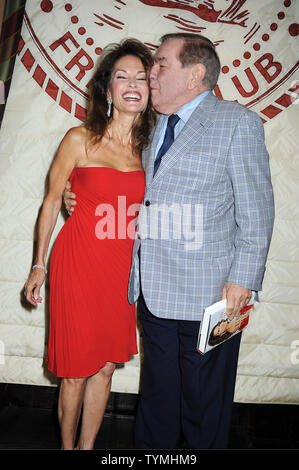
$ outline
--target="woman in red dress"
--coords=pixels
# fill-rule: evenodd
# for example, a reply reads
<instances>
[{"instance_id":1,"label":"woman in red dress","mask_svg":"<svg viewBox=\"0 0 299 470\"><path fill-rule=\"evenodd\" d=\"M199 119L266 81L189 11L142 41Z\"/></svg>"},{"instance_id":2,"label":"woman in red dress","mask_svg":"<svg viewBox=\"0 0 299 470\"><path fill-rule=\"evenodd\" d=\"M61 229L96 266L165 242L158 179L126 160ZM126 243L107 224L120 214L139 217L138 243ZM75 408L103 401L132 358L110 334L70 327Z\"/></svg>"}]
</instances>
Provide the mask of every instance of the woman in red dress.
<instances>
[{"instance_id":1,"label":"woman in red dress","mask_svg":"<svg viewBox=\"0 0 299 470\"><path fill-rule=\"evenodd\" d=\"M135 308L128 303L127 291L134 235L133 225L145 190L145 179L141 161L141 150L147 143L155 118L149 99L148 79L152 61L151 53L140 41L128 39L120 44L109 45L103 52L100 63L89 85L89 108L85 125L69 129L60 145L51 167L49 179L49 191L43 202L38 228L38 241L37 252L31 272L25 286L26 299L34 306L41 302L40 289L46 274L46 260L50 239L61 207L63 192L69 179L76 195L77 209L63 226L54 244L50 266L50 320L48 354L48 369L61 378L58 411L63 449L74 449L78 422L83 407L82 424L77 449L92 449L101 424L110 392L112 376L116 363L128 362L130 356L137 353Z\"/></svg>"}]
</instances>

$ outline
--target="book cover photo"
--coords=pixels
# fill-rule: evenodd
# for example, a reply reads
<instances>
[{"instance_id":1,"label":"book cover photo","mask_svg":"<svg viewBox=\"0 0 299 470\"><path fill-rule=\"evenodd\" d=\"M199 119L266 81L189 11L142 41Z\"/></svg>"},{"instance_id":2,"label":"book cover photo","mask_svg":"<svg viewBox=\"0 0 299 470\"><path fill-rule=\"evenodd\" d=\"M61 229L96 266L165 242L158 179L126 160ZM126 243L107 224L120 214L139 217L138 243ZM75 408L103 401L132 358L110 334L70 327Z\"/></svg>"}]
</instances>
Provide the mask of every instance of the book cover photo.
<instances>
[{"instance_id":1,"label":"book cover photo","mask_svg":"<svg viewBox=\"0 0 299 470\"><path fill-rule=\"evenodd\" d=\"M230 321L226 314L226 299L216 302L205 309L201 323L198 338L197 350L201 353L204 354L216 347L233 336L241 332L248 324L250 311L254 307L255 292L252 292L251 298L247 305L240 310L240 316L231 320Z\"/></svg>"}]
</instances>

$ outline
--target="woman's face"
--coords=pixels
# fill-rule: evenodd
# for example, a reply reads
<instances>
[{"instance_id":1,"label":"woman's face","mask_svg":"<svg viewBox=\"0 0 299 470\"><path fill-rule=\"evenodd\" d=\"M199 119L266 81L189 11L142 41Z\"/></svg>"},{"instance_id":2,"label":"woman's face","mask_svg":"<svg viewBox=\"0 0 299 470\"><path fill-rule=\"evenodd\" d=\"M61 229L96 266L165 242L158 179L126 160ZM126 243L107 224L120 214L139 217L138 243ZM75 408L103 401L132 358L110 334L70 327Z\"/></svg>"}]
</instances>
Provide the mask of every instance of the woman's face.
<instances>
[{"instance_id":1,"label":"woman's face","mask_svg":"<svg viewBox=\"0 0 299 470\"><path fill-rule=\"evenodd\" d=\"M140 59L135 56L130 55L120 58L115 64L112 73L107 97L112 100L114 109L121 113L130 113L137 114L142 112L146 108L149 97L149 89L145 69Z\"/></svg>"},{"instance_id":2,"label":"woman's face","mask_svg":"<svg viewBox=\"0 0 299 470\"><path fill-rule=\"evenodd\" d=\"M227 329L227 323L228 322L224 321L222 322L218 325L215 327L214 332L214 336L221 336Z\"/></svg>"}]
</instances>

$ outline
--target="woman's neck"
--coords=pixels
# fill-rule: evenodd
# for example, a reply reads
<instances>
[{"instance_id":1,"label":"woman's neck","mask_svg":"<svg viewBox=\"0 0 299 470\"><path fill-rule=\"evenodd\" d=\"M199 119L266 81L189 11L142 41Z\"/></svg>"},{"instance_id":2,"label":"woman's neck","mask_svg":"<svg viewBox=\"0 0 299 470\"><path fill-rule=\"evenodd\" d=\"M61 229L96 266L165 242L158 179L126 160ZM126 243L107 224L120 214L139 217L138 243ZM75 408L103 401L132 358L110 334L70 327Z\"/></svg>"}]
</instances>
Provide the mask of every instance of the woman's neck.
<instances>
[{"instance_id":1,"label":"woman's neck","mask_svg":"<svg viewBox=\"0 0 299 470\"><path fill-rule=\"evenodd\" d=\"M133 125L137 118L136 114L120 113L115 109L113 116L113 118L107 130L108 137L116 141L121 145L125 147L131 145L132 139L132 129Z\"/></svg>"}]
</instances>

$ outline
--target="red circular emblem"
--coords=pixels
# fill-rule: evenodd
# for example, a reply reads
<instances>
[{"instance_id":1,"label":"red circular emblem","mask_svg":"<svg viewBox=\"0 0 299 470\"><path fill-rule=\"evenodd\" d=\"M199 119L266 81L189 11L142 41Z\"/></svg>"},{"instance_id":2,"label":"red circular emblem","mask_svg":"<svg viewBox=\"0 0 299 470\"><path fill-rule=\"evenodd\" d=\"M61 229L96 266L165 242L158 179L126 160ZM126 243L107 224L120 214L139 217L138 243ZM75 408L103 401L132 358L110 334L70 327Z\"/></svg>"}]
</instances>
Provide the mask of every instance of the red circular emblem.
<instances>
[{"instance_id":1,"label":"red circular emblem","mask_svg":"<svg viewBox=\"0 0 299 470\"><path fill-rule=\"evenodd\" d=\"M70 2L58 2L44 0L32 7L31 3L26 11L18 53L23 64L32 77L48 96L66 111L80 120L84 121L88 81L103 47L112 42L117 42L125 37L137 37L154 51L157 47L159 37L166 32L186 31L199 33L207 36L214 42L222 62L221 75L214 93L221 98L236 100L259 113L264 122L273 118L297 100L299 83L293 76L298 68L296 41L299 31L299 27L295 20L296 16L295 0L276 0L271 3L271 13L264 2L241 0L208 0L204 1L158 0L112 0L99 2L92 0L85 2L74 0Z\"/></svg>"}]
</instances>

